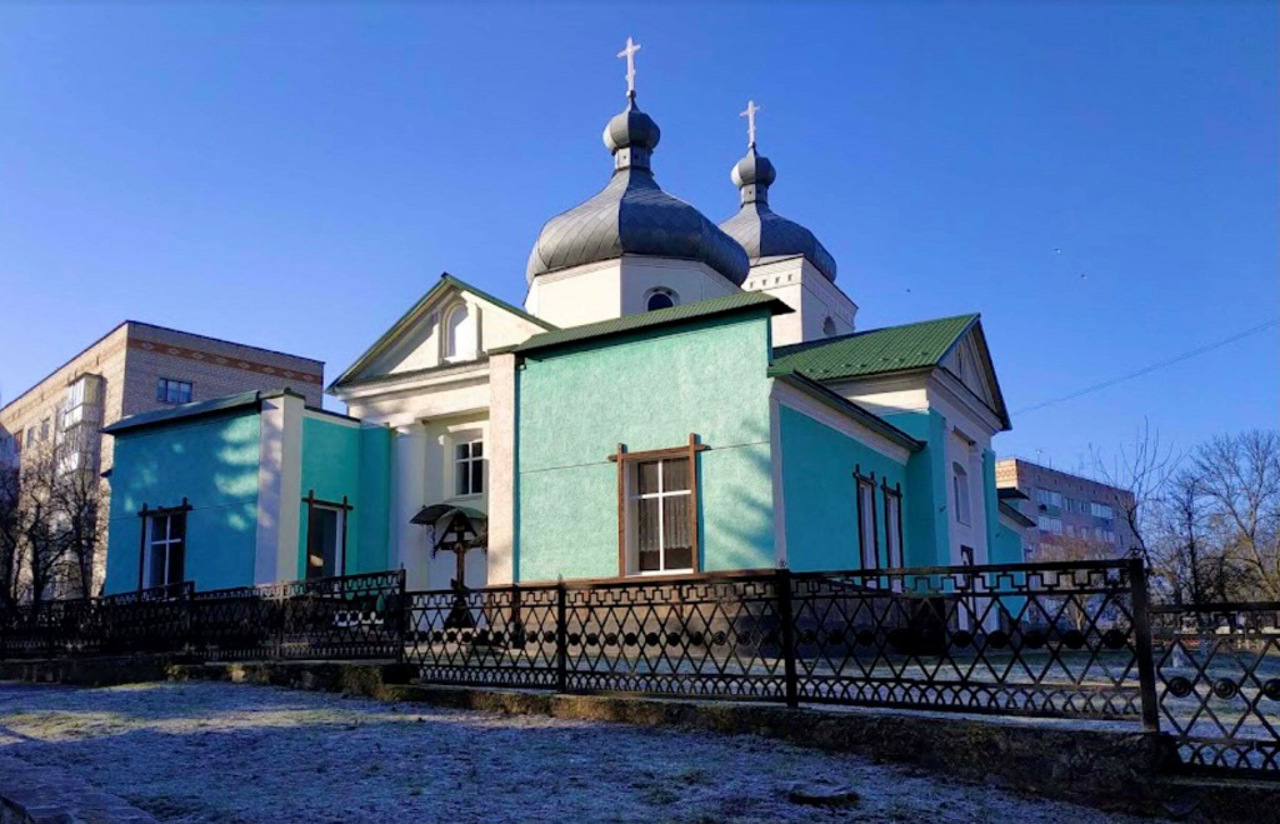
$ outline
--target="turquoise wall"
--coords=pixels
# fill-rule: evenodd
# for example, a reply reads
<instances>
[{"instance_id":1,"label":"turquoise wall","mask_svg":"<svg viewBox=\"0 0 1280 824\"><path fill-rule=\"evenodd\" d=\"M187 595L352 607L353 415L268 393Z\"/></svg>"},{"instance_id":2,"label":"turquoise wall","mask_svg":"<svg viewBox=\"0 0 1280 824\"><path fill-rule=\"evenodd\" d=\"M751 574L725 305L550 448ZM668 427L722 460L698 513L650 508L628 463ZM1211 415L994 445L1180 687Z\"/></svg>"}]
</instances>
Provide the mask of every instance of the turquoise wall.
<instances>
[{"instance_id":1,"label":"turquoise wall","mask_svg":"<svg viewBox=\"0 0 1280 824\"><path fill-rule=\"evenodd\" d=\"M701 560L703 570L774 567L772 500L769 452L769 314L765 311L697 322L677 331L669 328L527 357L518 373L516 581L616 576L618 571L617 468L608 458L622 442L632 452L682 446L692 431L710 448L699 456Z\"/></svg>"},{"instance_id":2,"label":"turquoise wall","mask_svg":"<svg viewBox=\"0 0 1280 824\"><path fill-rule=\"evenodd\" d=\"M360 552L355 564L349 567L349 572L358 573L385 571L393 567L390 555L390 521L392 446L392 432L388 426L363 426L360 431L359 503L364 515L359 521L358 542Z\"/></svg>"},{"instance_id":3,"label":"turquoise wall","mask_svg":"<svg viewBox=\"0 0 1280 824\"><path fill-rule=\"evenodd\" d=\"M905 563L909 566L949 565L949 524L943 513L948 501L945 444L946 419L934 409L922 412L907 412L882 415L885 420L925 444L924 449L911 455L907 467L907 492L904 502L904 530L913 536L905 551Z\"/></svg>"},{"instance_id":4,"label":"turquoise wall","mask_svg":"<svg viewBox=\"0 0 1280 824\"><path fill-rule=\"evenodd\" d=\"M254 580L260 427L256 410L120 434L115 437L105 592L114 593L137 589L139 581L139 555L142 526L138 513L144 504L153 509L181 505L184 495L192 508L187 514L187 547L184 573L200 590L244 585Z\"/></svg>"},{"instance_id":5,"label":"turquoise wall","mask_svg":"<svg viewBox=\"0 0 1280 824\"><path fill-rule=\"evenodd\" d=\"M911 501L915 494L909 482L907 467L853 439L785 405L779 410L788 566L795 571L830 571L862 568L862 548L859 543L855 467L865 475L874 475L878 554L881 566L887 566L887 531L881 482L902 487L904 557L911 563L916 528L909 516Z\"/></svg>"},{"instance_id":6,"label":"turquoise wall","mask_svg":"<svg viewBox=\"0 0 1280 824\"><path fill-rule=\"evenodd\" d=\"M303 498L312 493L319 500L340 504L345 496L351 508L347 514L344 574L387 570L390 478L390 430L385 427L361 427L342 420L306 415L302 427L301 488ZM300 501L300 525L296 577L304 578L307 540L307 505Z\"/></svg>"},{"instance_id":7,"label":"turquoise wall","mask_svg":"<svg viewBox=\"0 0 1280 824\"><path fill-rule=\"evenodd\" d=\"M1020 535L1013 527L998 521L992 545L992 563L1003 564L1024 562L1022 540Z\"/></svg>"}]
</instances>

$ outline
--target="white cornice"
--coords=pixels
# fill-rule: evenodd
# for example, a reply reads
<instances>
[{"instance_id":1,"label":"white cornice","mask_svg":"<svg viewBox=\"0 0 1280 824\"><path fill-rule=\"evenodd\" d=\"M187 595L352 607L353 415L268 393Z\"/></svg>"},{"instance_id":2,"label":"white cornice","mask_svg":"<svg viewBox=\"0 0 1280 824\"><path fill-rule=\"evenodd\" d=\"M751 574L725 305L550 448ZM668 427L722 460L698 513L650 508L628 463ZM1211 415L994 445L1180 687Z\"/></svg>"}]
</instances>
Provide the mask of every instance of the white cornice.
<instances>
[{"instance_id":1,"label":"white cornice","mask_svg":"<svg viewBox=\"0 0 1280 824\"><path fill-rule=\"evenodd\" d=\"M371 399L393 398L408 393L440 391L487 383L489 379L489 364L487 360L450 367L432 369L426 373L414 374L397 379L394 374L378 379L376 383L352 387L341 387L334 390L335 397L346 403L356 400L367 401Z\"/></svg>"}]
</instances>

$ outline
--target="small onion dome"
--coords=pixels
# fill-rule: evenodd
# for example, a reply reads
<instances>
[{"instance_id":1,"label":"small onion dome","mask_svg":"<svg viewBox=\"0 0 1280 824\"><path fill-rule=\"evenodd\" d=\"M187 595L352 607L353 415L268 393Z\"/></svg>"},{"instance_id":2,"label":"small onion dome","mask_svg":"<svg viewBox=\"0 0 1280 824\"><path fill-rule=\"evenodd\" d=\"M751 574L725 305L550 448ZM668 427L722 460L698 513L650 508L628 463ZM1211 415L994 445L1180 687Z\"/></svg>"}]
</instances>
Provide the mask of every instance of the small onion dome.
<instances>
[{"instance_id":1,"label":"small onion dome","mask_svg":"<svg viewBox=\"0 0 1280 824\"><path fill-rule=\"evenodd\" d=\"M836 278L837 266L833 257L810 230L773 212L768 203L768 188L776 178L776 170L768 158L759 155L753 143L745 155L731 170L731 181L740 188L741 206L739 212L719 226L744 248L753 263L762 258L801 254L831 282Z\"/></svg>"},{"instance_id":2,"label":"small onion dome","mask_svg":"<svg viewBox=\"0 0 1280 824\"><path fill-rule=\"evenodd\" d=\"M639 110L632 95L625 110L611 119L603 132L603 141L614 157L614 174L605 188L587 201L549 220L543 227L528 260L526 278L529 283L542 274L594 262L619 258L623 255L639 255L701 261L734 284L742 285L750 269L746 254L737 242L691 205L666 193L658 186L650 167L651 153L660 140L660 129L651 117Z\"/></svg>"}]
</instances>

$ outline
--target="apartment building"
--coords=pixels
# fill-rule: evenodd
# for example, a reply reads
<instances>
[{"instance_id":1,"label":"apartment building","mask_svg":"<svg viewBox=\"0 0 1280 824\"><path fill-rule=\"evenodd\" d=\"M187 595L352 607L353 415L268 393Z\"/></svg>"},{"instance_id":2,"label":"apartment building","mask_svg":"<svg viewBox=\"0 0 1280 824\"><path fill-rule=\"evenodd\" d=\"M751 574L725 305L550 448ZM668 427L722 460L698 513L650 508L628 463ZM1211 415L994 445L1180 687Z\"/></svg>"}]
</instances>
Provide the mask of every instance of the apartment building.
<instances>
[{"instance_id":1,"label":"apartment building","mask_svg":"<svg viewBox=\"0 0 1280 824\"><path fill-rule=\"evenodd\" d=\"M1100 555L1122 556L1136 546L1137 540L1130 527L1126 514L1133 506L1133 494L1126 490L1077 475L1057 470L1020 458L1006 458L996 462L996 486L1001 500L1035 522L1035 528L1027 528L1023 548L1027 561L1045 558L1049 547L1061 547L1072 544L1097 551Z\"/></svg>"},{"instance_id":2,"label":"apartment building","mask_svg":"<svg viewBox=\"0 0 1280 824\"><path fill-rule=\"evenodd\" d=\"M46 378L0 407L0 463L19 465L57 444L60 470L108 473L112 466L113 440L102 436L100 430L125 416L246 391L291 389L305 397L308 404L321 406L325 367L322 361L129 320L122 323L54 370ZM96 580L100 582L106 559L98 559Z\"/></svg>"}]
</instances>

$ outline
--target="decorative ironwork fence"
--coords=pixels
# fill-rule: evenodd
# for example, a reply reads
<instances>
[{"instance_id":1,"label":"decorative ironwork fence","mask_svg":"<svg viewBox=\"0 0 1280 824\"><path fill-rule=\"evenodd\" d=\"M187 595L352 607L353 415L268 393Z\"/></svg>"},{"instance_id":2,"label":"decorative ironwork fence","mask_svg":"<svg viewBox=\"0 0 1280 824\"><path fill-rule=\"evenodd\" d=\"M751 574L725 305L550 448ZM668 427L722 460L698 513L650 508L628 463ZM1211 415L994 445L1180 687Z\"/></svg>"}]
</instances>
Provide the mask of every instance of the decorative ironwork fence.
<instances>
[{"instance_id":1,"label":"decorative ironwork fence","mask_svg":"<svg viewBox=\"0 0 1280 824\"><path fill-rule=\"evenodd\" d=\"M1161 721L1162 727L1176 737L1181 765L1191 771L1230 774L1248 773L1280 779L1280 602L1257 602L1154 607L1152 611Z\"/></svg>"},{"instance_id":2,"label":"decorative ironwork fence","mask_svg":"<svg viewBox=\"0 0 1280 824\"><path fill-rule=\"evenodd\" d=\"M194 586L188 582L96 599L61 600L15 605L0 610L0 660L4 659L156 651L166 651L186 643L191 628L187 617Z\"/></svg>"},{"instance_id":3,"label":"decorative ironwork fence","mask_svg":"<svg viewBox=\"0 0 1280 824\"><path fill-rule=\"evenodd\" d=\"M148 652L173 652L210 660L277 659L398 659L403 652L404 574L400 571L292 582L265 586L196 592L190 582L89 600L51 601L13 607L0 613L0 659Z\"/></svg>"},{"instance_id":4,"label":"decorative ironwork fence","mask_svg":"<svg viewBox=\"0 0 1280 824\"><path fill-rule=\"evenodd\" d=\"M399 659L403 649L404 572L396 571L289 582L278 584L196 592L191 603L193 652L211 660L292 659Z\"/></svg>"},{"instance_id":5,"label":"decorative ironwork fence","mask_svg":"<svg viewBox=\"0 0 1280 824\"><path fill-rule=\"evenodd\" d=\"M664 695L926 708L973 712L1104 718L1137 718L1154 727L1155 709L1147 628L1145 580L1138 561L950 567L844 573L715 573L677 579L498 587L477 591L411 593L407 660L421 665L424 682L550 687L571 692L639 692Z\"/></svg>"},{"instance_id":6,"label":"decorative ironwork fence","mask_svg":"<svg viewBox=\"0 0 1280 824\"><path fill-rule=\"evenodd\" d=\"M201 592L186 584L84 601L57 601L0 609L0 659L172 651L200 660L379 659L410 663L424 683L552 689L583 693L626 692L670 696L931 709L962 712L1127 720L1174 735L1181 769L1280 778L1280 602L1149 607L1145 571L1139 560L870 570L839 573L743 572L406 593L403 571Z\"/></svg>"}]
</instances>

